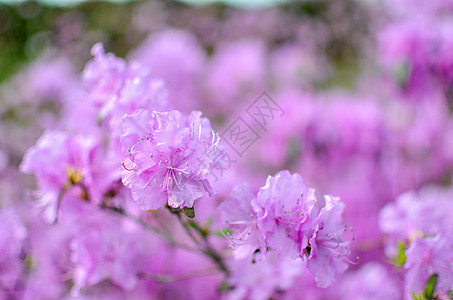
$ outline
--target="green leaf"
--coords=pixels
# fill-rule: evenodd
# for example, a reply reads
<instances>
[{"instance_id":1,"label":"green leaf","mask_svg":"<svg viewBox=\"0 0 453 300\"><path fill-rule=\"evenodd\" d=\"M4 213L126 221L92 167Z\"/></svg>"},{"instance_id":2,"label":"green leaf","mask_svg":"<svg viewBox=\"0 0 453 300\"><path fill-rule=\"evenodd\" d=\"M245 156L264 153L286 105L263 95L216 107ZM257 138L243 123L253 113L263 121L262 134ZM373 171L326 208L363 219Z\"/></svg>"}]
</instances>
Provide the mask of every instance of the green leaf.
<instances>
[{"instance_id":1,"label":"green leaf","mask_svg":"<svg viewBox=\"0 0 453 300\"><path fill-rule=\"evenodd\" d=\"M192 208L184 207L180 210L186 215L186 216L190 218L194 218L195 216L195 211L193 207Z\"/></svg>"},{"instance_id":2,"label":"green leaf","mask_svg":"<svg viewBox=\"0 0 453 300\"><path fill-rule=\"evenodd\" d=\"M188 220L187 223L190 227L196 230L199 230L199 227L197 223L191 220Z\"/></svg>"},{"instance_id":3,"label":"green leaf","mask_svg":"<svg viewBox=\"0 0 453 300\"><path fill-rule=\"evenodd\" d=\"M228 235L228 234L232 234L232 230L228 228L222 228L224 229L220 229L216 231L215 230L215 235L219 236L220 237L224 237Z\"/></svg>"},{"instance_id":4,"label":"green leaf","mask_svg":"<svg viewBox=\"0 0 453 300\"><path fill-rule=\"evenodd\" d=\"M401 87L404 87L407 83L409 76L411 72L411 65L407 62L402 62L401 64L400 62L394 70L394 75L397 82Z\"/></svg>"},{"instance_id":5,"label":"green leaf","mask_svg":"<svg viewBox=\"0 0 453 300\"><path fill-rule=\"evenodd\" d=\"M220 285L219 283L218 290L220 292L226 291L234 289L234 287L230 285L227 281L224 280Z\"/></svg>"},{"instance_id":6,"label":"green leaf","mask_svg":"<svg viewBox=\"0 0 453 300\"><path fill-rule=\"evenodd\" d=\"M424 300L423 297L424 296L420 293L417 294L413 293L412 294L412 298L415 300Z\"/></svg>"},{"instance_id":7,"label":"green leaf","mask_svg":"<svg viewBox=\"0 0 453 300\"><path fill-rule=\"evenodd\" d=\"M406 248L406 244L404 242L400 241L399 240L397 247L397 255L393 260L393 262L397 265L395 266L401 267L405 264L407 257L405 253Z\"/></svg>"},{"instance_id":8,"label":"green leaf","mask_svg":"<svg viewBox=\"0 0 453 300\"><path fill-rule=\"evenodd\" d=\"M424 294L425 298L429 300L434 299L434 294L436 283L437 285L438 275L436 274L432 274L428 279L425 285Z\"/></svg>"}]
</instances>

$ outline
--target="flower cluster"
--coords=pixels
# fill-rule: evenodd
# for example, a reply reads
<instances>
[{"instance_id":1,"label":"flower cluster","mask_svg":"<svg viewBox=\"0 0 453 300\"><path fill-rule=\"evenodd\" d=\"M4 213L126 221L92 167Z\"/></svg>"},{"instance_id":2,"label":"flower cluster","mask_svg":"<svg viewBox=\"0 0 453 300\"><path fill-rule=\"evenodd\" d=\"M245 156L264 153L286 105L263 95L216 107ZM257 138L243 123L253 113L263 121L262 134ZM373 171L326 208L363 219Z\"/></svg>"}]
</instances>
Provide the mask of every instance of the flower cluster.
<instances>
[{"instance_id":1,"label":"flower cluster","mask_svg":"<svg viewBox=\"0 0 453 300\"><path fill-rule=\"evenodd\" d=\"M257 251L261 254L267 254L268 249L272 249L280 259L291 260L302 259L316 279L318 286L326 287L335 282L336 275L344 272L351 261L346 257L350 255L350 241L346 236L349 229L343 223L342 214L345 206L338 198L328 195L324 196L324 203L320 204L313 189L309 189L299 174L291 174L287 171L282 171L273 176L269 176L264 187L262 187L255 197L246 186L239 187L232 193L232 199L224 202L220 207L225 225L233 232L228 234L231 242L230 247L234 249L238 257L248 256L254 256Z\"/></svg>"},{"instance_id":2,"label":"flower cluster","mask_svg":"<svg viewBox=\"0 0 453 300\"><path fill-rule=\"evenodd\" d=\"M386 235L386 254L393 259L398 266L403 267L406 271L404 278L406 294L418 294L424 292L425 286L429 277L435 274L438 276L436 290L437 297L446 297L453 286L453 260L452 251L453 243L450 237L452 233L451 229L453 225L449 216L453 204L451 200L453 195L451 190L447 190L443 188L427 187L417 193L409 192L399 196L395 203L390 204L383 208L380 214L380 223L382 230Z\"/></svg>"}]
</instances>

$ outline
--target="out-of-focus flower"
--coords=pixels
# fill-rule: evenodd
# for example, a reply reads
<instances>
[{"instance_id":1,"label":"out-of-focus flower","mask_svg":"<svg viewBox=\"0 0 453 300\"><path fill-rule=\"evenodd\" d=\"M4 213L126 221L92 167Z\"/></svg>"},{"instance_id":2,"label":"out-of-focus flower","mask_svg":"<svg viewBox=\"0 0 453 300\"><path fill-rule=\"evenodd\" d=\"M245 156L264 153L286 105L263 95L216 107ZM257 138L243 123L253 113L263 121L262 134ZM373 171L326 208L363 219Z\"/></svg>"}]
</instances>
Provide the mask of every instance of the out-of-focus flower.
<instances>
[{"instance_id":1,"label":"out-of-focus flower","mask_svg":"<svg viewBox=\"0 0 453 300\"><path fill-rule=\"evenodd\" d=\"M219 45L215 53L211 58L207 67L205 77L205 84L206 96L209 100L210 106L215 112L224 114L233 111L238 104L249 99L253 99L262 92L265 82L266 58L266 50L263 44L257 40L243 40L235 42Z\"/></svg>"},{"instance_id":2,"label":"out-of-focus flower","mask_svg":"<svg viewBox=\"0 0 453 300\"><path fill-rule=\"evenodd\" d=\"M45 208L45 216L50 221L54 221L57 217L61 198L67 189L74 187L78 189L82 189L79 196L82 199L88 199L96 203L100 203L104 194L113 182L120 177L119 170L120 172L119 163L116 167L104 152L102 147L99 143L95 136L77 135L72 136L67 133L60 131L46 131L33 147L29 149L25 155L20 168L22 172L27 173L34 174L38 182L39 188L39 200Z\"/></svg>"},{"instance_id":3,"label":"out-of-focus flower","mask_svg":"<svg viewBox=\"0 0 453 300\"><path fill-rule=\"evenodd\" d=\"M390 203L381 210L379 217L381 231L387 236L386 247L386 254L392 258L396 257L398 241L408 244L416 237L431 236L440 233L447 234L452 226L451 218L449 218L449 211L453 209L453 203L451 200L453 195L451 190L433 187L426 187L417 193L413 192L408 192L399 196L394 203Z\"/></svg>"},{"instance_id":4,"label":"out-of-focus flower","mask_svg":"<svg viewBox=\"0 0 453 300\"><path fill-rule=\"evenodd\" d=\"M275 254L270 254L265 261L257 261L251 264L249 259L243 259L231 261L231 265L233 269L231 277L228 283L234 288L226 294L226 299L269 299L291 288L297 282L298 276L303 272L304 262L300 259L293 261L280 261Z\"/></svg>"},{"instance_id":5,"label":"out-of-focus flower","mask_svg":"<svg viewBox=\"0 0 453 300\"><path fill-rule=\"evenodd\" d=\"M214 3L219 2L223 3L227 5L236 6L246 8L252 8L267 7L274 6L281 3L288 1L286 0L251 0L247 1L233 0L180 0L178 1L184 2L195 5L210 4Z\"/></svg>"},{"instance_id":6,"label":"out-of-focus flower","mask_svg":"<svg viewBox=\"0 0 453 300\"><path fill-rule=\"evenodd\" d=\"M401 299L402 293L401 280L387 268L384 265L377 262L371 262L365 264L358 269L347 273L340 281L338 286L335 291L342 300L352 299L363 300L378 300L382 299L395 300Z\"/></svg>"},{"instance_id":7,"label":"out-of-focus flower","mask_svg":"<svg viewBox=\"0 0 453 300\"><path fill-rule=\"evenodd\" d=\"M434 293L438 295L446 298L449 292L453 287L453 243L450 237L440 234L434 236L422 238L415 237L407 251L407 260L404 267L407 271L405 275L405 294L407 299L410 299L410 295L419 293L424 291L428 278L434 274L438 275Z\"/></svg>"},{"instance_id":8,"label":"out-of-focus flower","mask_svg":"<svg viewBox=\"0 0 453 300\"><path fill-rule=\"evenodd\" d=\"M188 32L177 30L164 30L164 31L150 35L130 56L132 60L137 61L148 67L152 75L163 80L169 91L168 100L173 107L184 112L189 112L194 109L199 109L201 78L205 61L205 56L204 52L196 38Z\"/></svg>"},{"instance_id":9,"label":"out-of-focus flower","mask_svg":"<svg viewBox=\"0 0 453 300\"><path fill-rule=\"evenodd\" d=\"M23 271L22 260L21 256L24 243L27 234L27 230L19 216L12 208L8 208L0 210L0 221L1 219L0 233L0 289L14 290L20 279Z\"/></svg>"},{"instance_id":10,"label":"out-of-focus flower","mask_svg":"<svg viewBox=\"0 0 453 300\"><path fill-rule=\"evenodd\" d=\"M81 226L78 231L86 234L76 235L70 240L70 260L73 265L73 274L75 284L73 288L73 293L78 293L81 288L95 285L108 278L126 291L131 290L135 287L138 281L137 274L140 266L137 260L140 256L137 252L140 248L138 244L139 239L129 232L123 230L117 220L112 220L108 216L100 216L96 219ZM147 243L144 239L143 244Z\"/></svg>"},{"instance_id":11,"label":"out-of-focus flower","mask_svg":"<svg viewBox=\"0 0 453 300\"><path fill-rule=\"evenodd\" d=\"M122 116L126 113L131 113L140 108L146 108L159 110L167 108L166 91L162 81L151 75L148 69L138 63L128 63L124 60L117 57L111 53L105 53L102 44L95 44L92 49L93 59L88 62L82 74L83 82L84 86L89 93L89 97L100 106L100 115L102 118L109 117L113 117L117 123Z\"/></svg>"},{"instance_id":12,"label":"out-of-focus flower","mask_svg":"<svg viewBox=\"0 0 453 300\"><path fill-rule=\"evenodd\" d=\"M256 250L260 248L263 253L265 250L265 245L261 233L257 227L257 220L256 215L252 207L252 201L255 197L247 184L243 184L234 188L229 199L223 202L219 207L221 214L222 220L224 223L232 233L228 232L226 234L230 241L230 246L236 258L245 258L255 253Z\"/></svg>"}]
</instances>

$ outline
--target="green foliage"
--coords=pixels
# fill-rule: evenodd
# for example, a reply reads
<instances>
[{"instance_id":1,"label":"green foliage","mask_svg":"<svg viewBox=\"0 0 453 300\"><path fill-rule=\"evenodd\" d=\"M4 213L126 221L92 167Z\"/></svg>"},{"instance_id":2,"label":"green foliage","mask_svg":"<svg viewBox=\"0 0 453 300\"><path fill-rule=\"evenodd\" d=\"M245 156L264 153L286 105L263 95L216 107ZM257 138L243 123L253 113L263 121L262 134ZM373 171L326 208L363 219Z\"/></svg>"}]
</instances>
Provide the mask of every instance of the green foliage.
<instances>
[{"instance_id":1,"label":"green foliage","mask_svg":"<svg viewBox=\"0 0 453 300\"><path fill-rule=\"evenodd\" d=\"M224 228L217 230L215 233L216 236L223 237L227 236L228 234L232 234L232 230L228 228Z\"/></svg>"},{"instance_id":2,"label":"green foliage","mask_svg":"<svg viewBox=\"0 0 453 300\"><path fill-rule=\"evenodd\" d=\"M35 59L40 56L42 50L48 45L60 48L58 36L65 33L59 31L59 24L63 15L76 15L80 17L85 30L100 30L112 46L113 50L119 55L125 55L129 49L136 45L130 43L131 37L127 35L126 30L135 7L140 2L133 2L121 5L109 3L93 1L76 6L63 8L59 7L51 7L32 1L28 1L14 5L0 4L0 83L6 80L21 69L26 63ZM141 40L141 36L136 37Z\"/></svg>"},{"instance_id":3,"label":"green foliage","mask_svg":"<svg viewBox=\"0 0 453 300\"><path fill-rule=\"evenodd\" d=\"M218 291L221 292L223 292L234 289L234 287L230 285L227 281L223 281L219 284L218 289Z\"/></svg>"},{"instance_id":4,"label":"green foliage","mask_svg":"<svg viewBox=\"0 0 453 300\"><path fill-rule=\"evenodd\" d=\"M392 260L395 265L399 267L400 267L404 266L405 263L407 258L405 253L406 249L406 245L404 242L400 241L399 240L397 247L397 256Z\"/></svg>"},{"instance_id":5,"label":"green foliage","mask_svg":"<svg viewBox=\"0 0 453 300\"><path fill-rule=\"evenodd\" d=\"M424 300L423 295L420 293L417 294L413 293L412 294L412 298L415 300Z\"/></svg>"},{"instance_id":6,"label":"green foliage","mask_svg":"<svg viewBox=\"0 0 453 300\"><path fill-rule=\"evenodd\" d=\"M426 282L425 287L423 293L412 293L412 298L415 300L434 300L439 298L434 294L436 285L437 284L438 276L437 274L432 274L428 279ZM447 299L451 299L451 290L449 293L449 298Z\"/></svg>"},{"instance_id":7,"label":"green foliage","mask_svg":"<svg viewBox=\"0 0 453 300\"><path fill-rule=\"evenodd\" d=\"M436 274L432 274L428 279L425 285L424 294L425 299L432 300L430 299L434 299L434 293L438 278L438 275Z\"/></svg>"},{"instance_id":8,"label":"green foliage","mask_svg":"<svg viewBox=\"0 0 453 300\"><path fill-rule=\"evenodd\" d=\"M194 208L184 207L181 210L186 216L190 218L194 218L195 216L195 212Z\"/></svg>"},{"instance_id":9,"label":"green foliage","mask_svg":"<svg viewBox=\"0 0 453 300\"><path fill-rule=\"evenodd\" d=\"M394 70L394 75L398 84L402 87L406 86L409 76L411 72L411 67L408 62L406 62L398 64Z\"/></svg>"}]
</instances>

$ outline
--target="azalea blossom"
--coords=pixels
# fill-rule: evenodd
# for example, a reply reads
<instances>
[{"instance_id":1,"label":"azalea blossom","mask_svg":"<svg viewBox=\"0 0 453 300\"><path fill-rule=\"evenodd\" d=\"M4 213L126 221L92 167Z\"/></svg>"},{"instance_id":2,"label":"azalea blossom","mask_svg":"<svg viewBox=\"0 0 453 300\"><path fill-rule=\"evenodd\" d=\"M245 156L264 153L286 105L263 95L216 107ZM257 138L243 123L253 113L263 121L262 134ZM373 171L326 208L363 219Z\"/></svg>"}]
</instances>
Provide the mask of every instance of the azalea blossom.
<instances>
[{"instance_id":1,"label":"azalea blossom","mask_svg":"<svg viewBox=\"0 0 453 300\"><path fill-rule=\"evenodd\" d=\"M166 203L173 208L193 207L195 201L206 195L212 195L213 191L208 178L211 163L208 159L207 154L218 146L219 136L212 130L209 120L201 117L201 113L195 111L187 116L178 111L162 112L153 112L146 110L140 110L135 113L124 117L123 122L123 133L121 141L126 158L122 175L123 184L131 189L133 198L143 210L155 210L161 207Z\"/></svg>"}]
</instances>

